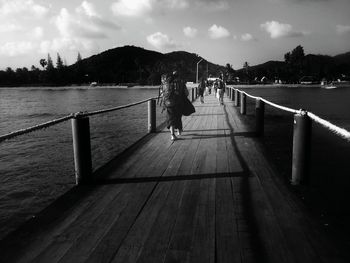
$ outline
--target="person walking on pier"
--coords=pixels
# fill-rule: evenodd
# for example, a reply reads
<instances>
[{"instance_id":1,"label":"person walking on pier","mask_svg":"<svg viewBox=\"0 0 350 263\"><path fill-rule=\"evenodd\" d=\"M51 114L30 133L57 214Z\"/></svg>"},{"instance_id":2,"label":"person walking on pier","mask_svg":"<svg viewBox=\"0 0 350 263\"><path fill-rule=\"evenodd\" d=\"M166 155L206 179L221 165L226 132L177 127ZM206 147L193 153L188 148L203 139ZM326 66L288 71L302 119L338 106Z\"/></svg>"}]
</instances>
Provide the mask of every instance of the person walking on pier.
<instances>
[{"instance_id":1,"label":"person walking on pier","mask_svg":"<svg viewBox=\"0 0 350 263\"><path fill-rule=\"evenodd\" d=\"M219 101L219 104L222 105L223 105L223 98L225 90L225 85L222 79L218 79L216 80L217 92L217 97Z\"/></svg>"},{"instance_id":2,"label":"person walking on pier","mask_svg":"<svg viewBox=\"0 0 350 263\"><path fill-rule=\"evenodd\" d=\"M204 94L206 87L205 81L204 78L201 78L201 80L198 86L198 94L200 98L200 103L203 104L204 102Z\"/></svg>"},{"instance_id":3,"label":"person walking on pier","mask_svg":"<svg viewBox=\"0 0 350 263\"><path fill-rule=\"evenodd\" d=\"M177 135L180 136L183 129L181 117L182 117L182 111L184 99L183 98L188 96L189 93L183 80L179 78L177 70L175 71L167 78L163 87L163 100L164 106L166 110L167 116L167 127L170 131L171 135L171 140L173 141L177 139L175 135L175 129L177 129Z\"/></svg>"}]
</instances>

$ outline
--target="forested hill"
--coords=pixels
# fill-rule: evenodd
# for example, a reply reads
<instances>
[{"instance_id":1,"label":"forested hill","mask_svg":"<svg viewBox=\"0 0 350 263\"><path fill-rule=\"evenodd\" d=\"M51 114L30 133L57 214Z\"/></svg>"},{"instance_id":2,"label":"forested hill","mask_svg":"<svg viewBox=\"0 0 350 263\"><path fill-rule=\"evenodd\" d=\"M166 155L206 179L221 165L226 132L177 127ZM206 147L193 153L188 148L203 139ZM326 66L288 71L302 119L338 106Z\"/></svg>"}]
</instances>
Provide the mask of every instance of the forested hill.
<instances>
[{"instance_id":1,"label":"forested hill","mask_svg":"<svg viewBox=\"0 0 350 263\"><path fill-rule=\"evenodd\" d=\"M89 82L94 81L102 83L125 83L154 84L159 84L161 74L177 69L186 81L196 81L196 70L197 62L202 58L195 54L182 51L173 52L165 54L133 46L125 46L112 49L79 61L73 65L69 66L69 71L77 73L77 82ZM209 74L218 75L220 71L224 71L224 67L208 62L204 59L199 65L199 78L206 72L208 63L208 68Z\"/></svg>"},{"instance_id":2,"label":"forested hill","mask_svg":"<svg viewBox=\"0 0 350 263\"><path fill-rule=\"evenodd\" d=\"M165 73L177 69L186 81L196 82L196 72L197 62L203 58L196 54L180 51L164 54L133 46L125 46L108 50L96 55L82 59L79 53L75 64L68 66L64 65L63 61L57 52L57 62L54 63L49 53L47 59L41 59L40 62L42 69L32 66L30 70L26 68L19 68L15 70L8 68L4 71L0 71L0 86L23 86L40 85L38 86L79 85L94 82L101 84L109 84L114 85L126 83L132 83L144 85L158 85L160 82L160 76ZM207 73L207 65L209 74L217 75L226 69L222 66L207 62L204 58L199 64L199 78Z\"/></svg>"},{"instance_id":3,"label":"forested hill","mask_svg":"<svg viewBox=\"0 0 350 263\"><path fill-rule=\"evenodd\" d=\"M196 75L197 63L201 61L198 68L199 78L207 75L218 76L222 73L228 82L236 83L239 78L239 83L260 83L263 78L266 83L271 83L277 79L287 83L296 83L304 76L311 76L314 80L319 81L324 78L330 81L344 78L350 80L350 52L335 56L315 55L311 54L305 55L303 47L299 46L284 55L285 61L269 61L260 65L250 66L248 62L244 62L244 67L235 71L228 62L225 67L211 63L196 54L183 51L178 51L165 54L133 46L125 46L108 50L96 55L82 59L79 53L76 63L67 67L57 52L56 64L52 60L49 53L46 59L40 59L41 68L32 66L30 70L24 67L14 70L10 68L0 72L0 86L30 86L34 85L47 86L71 85L75 84L79 85L94 82L114 85L132 83L143 85L158 85L160 81L160 76L164 73L177 69L186 81L196 82Z\"/></svg>"},{"instance_id":4,"label":"forested hill","mask_svg":"<svg viewBox=\"0 0 350 263\"><path fill-rule=\"evenodd\" d=\"M294 83L299 81L304 76L311 76L316 80L320 81L321 79L334 80L350 76L350 52L349 52L335 56L317 55L313 54L304 55L302 47L299 46L292 51L285 54L285 61L269 61L265 63L240 69L236 71L236 76L238 76L242 79L247 79L251 81L256 80L261 80L261 78L265 76L268 80L280 79L288 83Z\"/></svg>"}]
</instances>

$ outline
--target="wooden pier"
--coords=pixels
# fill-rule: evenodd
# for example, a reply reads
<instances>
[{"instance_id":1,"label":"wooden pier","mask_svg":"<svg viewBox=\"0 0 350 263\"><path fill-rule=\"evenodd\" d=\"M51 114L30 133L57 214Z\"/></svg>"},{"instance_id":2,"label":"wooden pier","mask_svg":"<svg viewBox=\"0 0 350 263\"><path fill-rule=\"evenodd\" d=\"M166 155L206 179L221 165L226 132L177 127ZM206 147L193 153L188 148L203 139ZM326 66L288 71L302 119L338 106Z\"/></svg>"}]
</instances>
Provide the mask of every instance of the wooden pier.
<instances>
[{"instance_id":1,"label":"wooden pier","mask_svg":"<svg viewBox=\"0 0 350 263\"><path fill-rule=\"evenodd\" d=\"M196 114L183 118L184 132L177 141L171 142L168 129L150 135L115 160L103 170L103 178L95 185L83 185L77 186L0 243L0 262L95 262L274 262L279 263L286 262L349 262L347 257L323 225L310 215L303 205L278 178L276 171L269 163L252 129L243 123L233 102L225 98L225 106L220 106L213 95L205 97L205 104L195 102Z\"/></svg>"}]
</instances>

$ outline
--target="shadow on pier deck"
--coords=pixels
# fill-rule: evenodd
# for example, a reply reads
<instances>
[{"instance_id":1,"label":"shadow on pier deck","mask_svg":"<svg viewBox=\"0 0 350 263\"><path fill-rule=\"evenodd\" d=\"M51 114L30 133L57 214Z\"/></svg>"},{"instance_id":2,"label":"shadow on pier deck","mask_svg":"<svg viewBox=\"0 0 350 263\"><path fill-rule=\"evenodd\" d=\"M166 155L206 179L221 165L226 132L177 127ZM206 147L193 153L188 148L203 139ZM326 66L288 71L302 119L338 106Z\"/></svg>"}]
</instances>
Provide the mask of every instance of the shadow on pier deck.
<instances>
[{"instance_id":1,"label":"shadow on pier deck","mask_svg":"<svg viewBox=\"0 0 350 263\"><path fill-rule=\"evenodd\" d=\"M250 130L242 122L231 102L226 99L224 107L219 105L213 96L208 96L205 104L196 104L196 113L184 119L184 132L179 140L171 143L169 133L165 130L140 143L127 155L117 159L105 172L104 179L94 186L80 186L73 189L1 242L0 247L0 262L188 262L349 262L325 231L277 178L276 172L267 161L263 151Z\"/></svg>"}]
</instances>

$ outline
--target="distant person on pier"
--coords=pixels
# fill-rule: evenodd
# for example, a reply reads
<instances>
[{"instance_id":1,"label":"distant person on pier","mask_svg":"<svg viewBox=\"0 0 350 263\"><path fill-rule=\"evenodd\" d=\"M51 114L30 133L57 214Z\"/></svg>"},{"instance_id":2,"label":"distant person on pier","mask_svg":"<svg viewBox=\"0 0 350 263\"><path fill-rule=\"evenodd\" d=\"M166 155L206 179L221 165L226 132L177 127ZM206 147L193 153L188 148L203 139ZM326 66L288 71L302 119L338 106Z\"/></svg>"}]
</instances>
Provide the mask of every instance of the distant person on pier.
<instances>
[{"instance_id":1,"label":"distant person on pier","mask_svg":"<svg viewBox=\"0 0 350 263\"><path fill-rule=\"evenodd\" d=\"M217 79L216 82L217 91L216 95L219 101L219 104L222 105L223 105L223 98L225 90L225 85L222 79Z\"/></svg>"},{"instance_id":2,"label":"distant person on pier","mask_svg":"<svg viewBox=\"0 0 350 263\"><path fill-rule=\"evenodd\" d=\"M163 100L164 106L166 110L167 116L167 128L170 129L171 137L172 142L177 139L175 134L175 130L177 130L177 136L181 135L183 129L181 117L182 117L182 113L184 102L183 98L188 96L189 94L184 81L178 76L178 72L174 71L167 79L165 82L165 85L163 85Z\"/></svg>"},{"instance_id":3,"label":"distant person on pier","mask_svg":"<svg viewBox=\"0 0 350 263\"><path fill-rule=\"evenodd\" d=\"M208 94L211 95L212 86L210 82L207 80L206 83L206 85L208 89Z\"/></svg>"},{"instance_id":4,"label":"distant person on pier","mask_svg":"<svg viewBox=\"0 0 350 263\"><path fill-rule=\"evenodd\" d=\"M216 98L217 96L218 83L216 79L213 83L214 95Z\"/></svg>"},{"instance_id":5,"label":"distant person on pier","mask_svg":"<svg viewBox=\"0 0 350 263\"><path fill-rule=\"evenodd\" d=\"M204 102L204 93L206 88L206 84L204 78L201 78L201 80L198 86L198 94L200 98L200 103L203 104Z\"/></svg>"}]
</instances>

